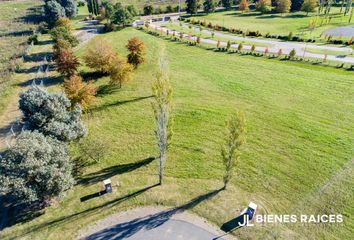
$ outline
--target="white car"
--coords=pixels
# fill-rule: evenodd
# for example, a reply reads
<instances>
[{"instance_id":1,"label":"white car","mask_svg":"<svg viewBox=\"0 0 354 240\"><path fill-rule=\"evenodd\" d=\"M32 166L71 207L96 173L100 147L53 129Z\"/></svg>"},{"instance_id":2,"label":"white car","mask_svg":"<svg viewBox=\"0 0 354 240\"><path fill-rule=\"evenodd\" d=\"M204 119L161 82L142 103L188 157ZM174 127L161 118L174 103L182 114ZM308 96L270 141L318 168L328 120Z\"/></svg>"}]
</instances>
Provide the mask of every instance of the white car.
<instances>
[{"instance_id":1,"label":"white car","mask_svg":"<svg viewBox=\"0 0 354 240\"><path fill-rule=\"evenodd\" d=\"M249 220L253 220L252 219L256 212L257 208L257 204L256 204L252 202L250 202L247 208L246 208L242 211L240 215L244 215L247 214L249 216Z\"/></svg>"}]
</instances>

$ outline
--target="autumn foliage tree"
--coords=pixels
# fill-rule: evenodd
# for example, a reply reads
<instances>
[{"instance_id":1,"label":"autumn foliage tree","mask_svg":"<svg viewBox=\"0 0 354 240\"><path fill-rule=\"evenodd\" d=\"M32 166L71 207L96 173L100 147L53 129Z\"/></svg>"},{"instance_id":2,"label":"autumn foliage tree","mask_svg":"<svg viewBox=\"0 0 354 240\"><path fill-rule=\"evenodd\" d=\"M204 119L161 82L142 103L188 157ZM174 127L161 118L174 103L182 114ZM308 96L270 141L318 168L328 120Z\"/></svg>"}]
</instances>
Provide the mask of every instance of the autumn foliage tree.
<instances>
[{"instance_id":1,"label":"autumn foliage tree","mask_svg":"<svg viewBox=\"0 0 354 240\"><path fill-rule=\"evenodd\" d=\"M105 41L101 39L95 39L92 43L91 47L88 49L83 58L87 66L96 70L97 71L104 73L109 73L112 65L116 60L116 54L112 47Z\"/></svg>"},{"instance_id":2,"label":"autumn foliage tree","mask_svg":"<svg viewBox=\"0 0 354 240\"><path fill-rule=\"evenodd\" d=\"M245 12L249 11L249 4L248 0L241 0L240 4L239 5L239 10L243 12Z\"/></svg>"},{"instance_id":3,"label":"autumn foliage tree","mask_svg":"<svg viewBox=\"0 0 354 240\"><path fill-rule=\"evenodd\" d=\"M71 102L71 106L75 106L79 104L83 110L87 110L90 105L94 102L96 98L95 97L97 90L97 89L93 84L89 83L84 83L81 76L76 75L72 75L69 79L64 80L64 91L67 97Z\"/></svg>"},{"instance_id":4,"label":"autumn foliage tree","mask_svg":"<svg viewBox=\"0 0 354 240\"><path fill-rule=\"evenodd\" d=\"M56 61L57 71L65 77L69 77L75 74L80 64L78 58L76 57L71 49L60 49L58 55L58 57L54 60Z\"/></svg>"},{"instance_id":5,"label":"autumn foliage tree","mask_svg":"<svg viewBox=\"0 0 354 240\"><path fill-rule=\"evenodd\" d=\"M304 1L301 7L302 8L300 9L308 14L310 12L314 12L317 6L318 2L315 0L304 0Z\"/></svg>"},{"instance_id":6,"label":"autumn foliage tree","mask_svg":"<svg viewBox=\"0 0 354 240\"><path fill-rule=\"evenodd\" d=\"M128 63L132 64L136 69L138 65L142 64L145 60L145 44L139 39L135 37L128 40L128 45L127 43L126 47L129 51L130 52L127 57L128 61Z\"/></svg>"},{"instance_id":7,"label":"autumn foliage tree","mask_svg":"<svg viewBox=\"0 0 354 240\"><path fill-rule=\"evenodd\" d=\"M118 56L117 56L113 63L114 64L111 64L109 72L110 76L110 85L113 86L117 86L120 88L122 87L123 83L128 82L132 79L134 67L124 59Z\"/></svg>"},{"instance_id":8,"label":"autumn foliage tree","mask_svg":"<svg viewBox=\"0 0 354 240\"><path fill-rule=\"evenodd\" d=\"M262 13L266 13L271 11L271 0L259 0L256 4L255 6L256 10L260 11Z\"/></svg>"},{"instance_id":9,"label":"autumn foliage tree","mask_svg":"<svg viewBox=\"0 0 354 240\"><path fill-rule=\"evenodd\" d=\"M276 11L279 13L286 13L290 12L291 6L291 1L289 0L277 0L276 3Z\"/></svg>"}]
</instances>

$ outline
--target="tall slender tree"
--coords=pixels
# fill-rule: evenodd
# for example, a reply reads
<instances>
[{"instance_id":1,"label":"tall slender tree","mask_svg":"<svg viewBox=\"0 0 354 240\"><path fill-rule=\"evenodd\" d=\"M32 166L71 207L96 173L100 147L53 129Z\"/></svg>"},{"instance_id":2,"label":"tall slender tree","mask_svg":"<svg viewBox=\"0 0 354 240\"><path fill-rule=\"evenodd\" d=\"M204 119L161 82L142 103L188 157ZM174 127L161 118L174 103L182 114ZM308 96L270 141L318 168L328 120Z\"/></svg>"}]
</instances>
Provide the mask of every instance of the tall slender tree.
<instances>
[{"instance_id":1,"label":"tall slender tree","mask_svg":"<svg viewBox=\"0 0 354 240\"><path fill-rule=\"evenodd\" d=\"M245 124L245 118L243 112L237 112L227 121L226 134L226 138L221 150L221 154L225 168L225 172L223 180L224 180L224 190L226 188L233 175L233 170L236 165L239 161L240 157L240 148L244 142Z\"/></svg>"},{"instance_id":2,"label":"tall slender tree","mask_svg":"<svg viewBox=\"0 0 354 240\"><path fill-rule=\"evenodd\" d=\"M156 126L155 134L157 139L157 143L159 150L159 184L162 185L163 183L164 168L166 153L172 137L173 132L172 129L171 106L172 96L172 89L169 82L169 78L168 74L167 63L164 55L162 53L159 60L159 70L157 74L156 79L152 86L152 90L154 95L155 100L152 105L154 111Z\"/></svg>"}]
</instances>

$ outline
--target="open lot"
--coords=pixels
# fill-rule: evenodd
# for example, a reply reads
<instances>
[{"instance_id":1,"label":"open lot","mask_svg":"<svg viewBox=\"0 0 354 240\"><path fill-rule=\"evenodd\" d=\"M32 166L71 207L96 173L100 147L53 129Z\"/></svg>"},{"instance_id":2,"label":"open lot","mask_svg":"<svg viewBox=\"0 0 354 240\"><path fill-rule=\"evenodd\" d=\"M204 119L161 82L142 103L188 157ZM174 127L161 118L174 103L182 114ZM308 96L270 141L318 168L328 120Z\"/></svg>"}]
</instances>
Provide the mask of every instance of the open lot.
<instances>
[{"instance_id":1,"label":"open lot","mask_svg":"<svg viewBox=\"0 0 354 240\"><path fill-rule=\"evenodd\" d=\"M260 213L283 214L344 214L343 224L324 225L320 224L307 226L274 224L236 230L234 234L242 239L273 239L277 237L283 239L350 239L353 223L350 213L354 203L353 188L353 162L354 96L353 72L336 69L246 56L218 53L163 40L133 29L128 28L121 31L100 35L115 47L122 56L127 54L125 46L128 39L135 36L143 40L148 48L147 62L135 72L134 80L115 92L100 95L98 101L89 114L84 116L90 132L87 141L98 139L103 142L109 155L99 163L85 169L76 186L62 201L45 210L45 214L5 229L1 233L3 239L70 239L75 237L79 230L104 217L123 210L143 205L188 206L190 210L219 226L232 219L252 200L260 205ZM157 153L154 135L154 119L151 104L151 83L155 76L157 58L163 47L167 54L170 69L174 103L173 114L175 122L173 143L167 156L165 184L161 187L155 186L157 182L157 162L153 160ZM220 156L220 145L224 135L225 120L234 110L244 110L247 121L247 142L242 150L241 163L237 166L235 177L227 191L218 191L222 185L223 167ZM112 178L114 192L82 203L79 198L101 191L102 181L107 178ZM95 81L97 85L107 84L108 78L104 77ZM83 45L76 53L81 57L87 47ZM73 156L80 154L73 145ZM53 89L59 89L60 85L55 85ZM88 72L84 66L81 71Z\"/></svg>"}]
</instances>

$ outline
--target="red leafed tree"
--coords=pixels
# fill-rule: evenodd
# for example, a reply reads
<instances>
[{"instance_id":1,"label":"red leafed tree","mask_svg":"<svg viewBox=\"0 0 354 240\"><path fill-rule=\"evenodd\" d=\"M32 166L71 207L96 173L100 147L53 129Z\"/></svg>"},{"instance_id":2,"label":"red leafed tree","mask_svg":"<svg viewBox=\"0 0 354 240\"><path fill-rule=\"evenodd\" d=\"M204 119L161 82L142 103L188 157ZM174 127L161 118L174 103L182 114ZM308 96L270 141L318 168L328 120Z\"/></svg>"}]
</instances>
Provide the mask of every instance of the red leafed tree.
<instances>
[{"instance_id":1,"label":"red leafed tree","mask_svg":"<svg viewBox=\"0 0 354 240\"><path fill-rule=\"evenodd\" d=\"M57 71L65 77L67 78L75 74L80 64L78 58L76 57L71 49L60 49L59 52L58 56L56 59Z\"/></svg>"},{"instance_id":2,"label":"red leafed tree","mask_svg":"<svg viewBox=\"0 0 354 240\"><path fill-rule=\"evenodd\" d=\"M132 64L135 68L139 65L143 63L145 60L145 44L139 39L135 37L128 40L128 45L127 43L126 47L129 51L130 52L127 57L128 61L128 63Z\"/></svg>"}]
</instances>

